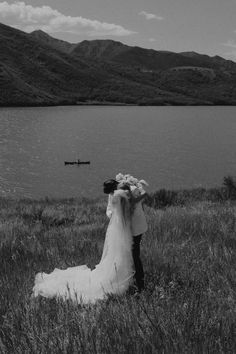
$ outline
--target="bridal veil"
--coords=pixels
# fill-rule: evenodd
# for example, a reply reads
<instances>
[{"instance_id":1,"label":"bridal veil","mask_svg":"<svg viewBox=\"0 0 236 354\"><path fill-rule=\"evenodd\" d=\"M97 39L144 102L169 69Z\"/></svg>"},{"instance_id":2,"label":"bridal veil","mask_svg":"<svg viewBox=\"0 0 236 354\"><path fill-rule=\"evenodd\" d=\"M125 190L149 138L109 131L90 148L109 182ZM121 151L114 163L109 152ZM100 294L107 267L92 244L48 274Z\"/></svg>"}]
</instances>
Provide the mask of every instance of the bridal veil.
<instances>
[{"instance_id":1,"label":"bridal veil","mask_svg":"<svg viewBox=\"0 0 236 354\"><path fill-rule=\"evenodd\" d=\"M64 270L56 269L50 274L44 273L37 273L33 293L35 297L39 295L49 298L57 297L55 298L71 299L80 303L93 303L98 300L106 298L107 294L123 294L132 282L134 271L133 272L132 244L132 240L130 224L129 201L126 192L122 190L116 190L111 200L112 206L112 215L107 229L102 256L98 265L92 270L85 265L68 268Z\"/></svg>"}]
</instances>

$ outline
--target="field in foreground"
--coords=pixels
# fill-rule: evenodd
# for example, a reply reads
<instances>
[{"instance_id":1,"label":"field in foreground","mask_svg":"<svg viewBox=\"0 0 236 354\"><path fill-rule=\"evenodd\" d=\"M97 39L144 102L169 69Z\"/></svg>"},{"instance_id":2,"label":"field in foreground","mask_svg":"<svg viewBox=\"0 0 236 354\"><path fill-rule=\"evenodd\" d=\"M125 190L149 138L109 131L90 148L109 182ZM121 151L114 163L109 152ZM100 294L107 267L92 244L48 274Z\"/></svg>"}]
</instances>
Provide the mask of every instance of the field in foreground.
<instances>
[{"instance_id":1,"label":"field in foreground","mask_svg":"<svg viewBox=\"0 0 236 354\"><path fill-rule=\"evenodd\" d=\"M45 200L37 201L0 199L0 353L192 353L236 353L235 333L236 321L236 204L232 202L215 203L207 202L199 202L180 207L170 207L164 210L145 207L149 228L142 245L142 257L146 274L146 289L138 299L130 294L120 297L111 297L92 306L83 306L69 302L63 302L39 298L32 300L31 295L35 273L39 271L52 271L55 267L60 268L82 264L93 266L98 263L101 255L107 222L105 212L106 200Z\"/></svg>"}]
</instances>

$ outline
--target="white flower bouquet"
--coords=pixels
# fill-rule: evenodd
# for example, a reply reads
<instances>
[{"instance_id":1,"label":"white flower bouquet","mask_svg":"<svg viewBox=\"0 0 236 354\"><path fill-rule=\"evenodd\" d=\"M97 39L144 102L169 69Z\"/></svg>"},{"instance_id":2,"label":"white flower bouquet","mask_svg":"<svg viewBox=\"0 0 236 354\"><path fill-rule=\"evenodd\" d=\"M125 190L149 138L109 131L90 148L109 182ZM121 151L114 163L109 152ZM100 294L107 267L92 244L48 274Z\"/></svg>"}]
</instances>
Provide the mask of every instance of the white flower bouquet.
<instances>
[{"instance_id":1,"label":"white flower bouquet","mask_svg":"<svg viewBox=\"0 0 236 354\"><path fill-rule=\"evenodd\" d=\"M122 175L124 174L120 173L118 174L117 174L115 178L118 183L120 188L125 185L128 185L129 187L133 187L131 186L138 188L138 189L140 192L144 192L144 186L148 186L148 183L144 180L143 179L139 180L138 179L134 177L129 174Z\"/></svg>"}]
</instances>

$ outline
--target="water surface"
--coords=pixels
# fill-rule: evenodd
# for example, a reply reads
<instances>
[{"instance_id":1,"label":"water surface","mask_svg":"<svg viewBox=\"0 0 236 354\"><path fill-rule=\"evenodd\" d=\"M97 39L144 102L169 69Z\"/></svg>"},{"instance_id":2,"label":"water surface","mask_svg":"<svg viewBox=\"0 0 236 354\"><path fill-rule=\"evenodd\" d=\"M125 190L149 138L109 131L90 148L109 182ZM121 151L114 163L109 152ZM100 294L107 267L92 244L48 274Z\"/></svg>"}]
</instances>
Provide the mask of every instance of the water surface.
<instances>
[{"instance_id":1,"label":"water surface","mask_svg":"<svg viewBox=\"0 0 236 354\"><path fill-rule=\"evenodd\" d=\"M229 174L236 175L236 107L71 107L23 108L0 108L0 195L37 198L46 196L55 197L98 196L102 194L102 184L105 179L113 177L119 172L130 173L138 177L146 179L150 184L149 192L161 188L190 188L199 186L208 187L220 185L224 176ZM64 160L78 160L91 160L91 165L77 166L64 166Z\"/></svg>"}]
</instances>

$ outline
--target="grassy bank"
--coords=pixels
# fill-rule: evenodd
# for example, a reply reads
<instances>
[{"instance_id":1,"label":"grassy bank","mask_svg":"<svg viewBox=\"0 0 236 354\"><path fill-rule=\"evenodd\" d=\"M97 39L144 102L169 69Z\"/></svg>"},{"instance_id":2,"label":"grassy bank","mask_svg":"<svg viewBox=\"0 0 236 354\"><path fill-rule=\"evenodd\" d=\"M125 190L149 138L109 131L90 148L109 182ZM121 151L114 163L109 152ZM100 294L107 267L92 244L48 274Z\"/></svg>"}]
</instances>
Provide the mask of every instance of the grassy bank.
<instances>
[{"instance_id":1,"label":"grassy bank","mask_svg":"<svg viewBox=\"0 0 236 354\"><path fill-rule=\"evenodd\" d=\"M106 200L45 200L37 201L0 199L0 353L231 353L236 352L235 335L236 300L236 205L234 201L211 202L207 201L196 202L192 200L185 206L172 206L165 209L155 209L149 206L145 206L149 229L142 243L142 257L146 274L146 289L138 299L128 294L121 297L111 297L105 302L100 302L92 306L82 306L71 303L40 298L32 300L31 295L35 273L39 271L52 271L55 267L62 268L86 263L92 267L100 261L107 222L105 214Z\"/></svg>"}]
</instances>

